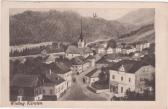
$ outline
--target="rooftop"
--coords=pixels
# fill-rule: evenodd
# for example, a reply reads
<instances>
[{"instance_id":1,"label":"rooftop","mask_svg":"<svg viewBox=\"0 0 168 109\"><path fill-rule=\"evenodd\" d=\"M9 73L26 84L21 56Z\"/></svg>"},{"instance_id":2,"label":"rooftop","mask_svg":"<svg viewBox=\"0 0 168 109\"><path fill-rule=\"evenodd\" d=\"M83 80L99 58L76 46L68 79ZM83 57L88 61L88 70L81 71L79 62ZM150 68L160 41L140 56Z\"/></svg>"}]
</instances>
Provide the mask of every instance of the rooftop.
<instances>
[{"instance_id":1,"label":"rooftop","mask_svg":"<svg viewBox=\"0 0 168 109\"><path fill-rule=\"evenodd\" d=\"M95 69L97 68L94 69L90 72L85 75L85 76L90 77L98 77L101 72L101 70L99 69Z\"/></svg>"},{"instance_id":2,"label":"rooftop","mask_svg":"<svg viewBox=\"0 0 168 109\"><path fill-rule=\"evenodd\" d=\"M38 85L38 81L39 79L37 75L30 75L20 74L16 74L13 78L11 84L11 86L20 87L31 87L29 88L33 87L36 87Z\"/></svg>"},{"instance_id":3,"label":"rooftop","mask_svg":"<svg viewBox=\"0 0 168 109\"><path fill-rule=\"evenodd\" d=\"M50 64L51 69L56 73L59 74L64 74L70 71L71 70L65 63L61 62L58 62Z\"/></svg>"},{"instance_id":4,"label":"rooftop","mask_svg":"<svg viewBox=\"0 0 168 109\"><path fill-rule=\"evenodd\" d=\"M80 65L84 64L85 60L84 57L80 56L76 56L78 57L74 57L71 61L73 65Z\"/></svg>"},{"instance_id":5,"label":"rooftop","mask_svg":"<svg viewBox=\"0 0 168 109\"><path fill-rule=\"evenodd\" d=\"M55 73L46 73L45 77L46 75L46 77L44 81L44 86L47 86L58 85L66 80L64 80L64 79L59 76Z\"/></svg>"},{"instance_id":6,"label":"rooftop","mask_svg":"<svg viewBox=\"0 0 168 109\"><path fill-rule=\"evenodd\" d=\"M96 58L92 55L89 55L86 59L86 60L88 59L92 59Z\"/></svg>"},{"instance_id":7,"label":"rooftop","mask_svg":"<svg viewBox=\"0 0 168 109\"><path fill-rule=\"evenodd\" d=\"M109 69L118 71L122 65L124 68L126 73L134 73L139 69L144 66L149 65L149 64L141 62L142 61L128 60L123 60L119 62L110 67Z\"/></svg>"}]
</instances>

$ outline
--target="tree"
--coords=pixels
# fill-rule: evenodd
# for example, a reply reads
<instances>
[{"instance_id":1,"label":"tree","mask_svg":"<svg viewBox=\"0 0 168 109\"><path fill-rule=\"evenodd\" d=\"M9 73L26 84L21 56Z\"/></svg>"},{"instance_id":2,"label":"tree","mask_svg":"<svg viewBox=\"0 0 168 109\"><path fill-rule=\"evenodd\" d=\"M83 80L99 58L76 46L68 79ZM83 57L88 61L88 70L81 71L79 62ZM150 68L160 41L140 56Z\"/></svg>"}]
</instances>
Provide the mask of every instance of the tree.
<instances>
[{"instance_id":1,"label":"tree","mask_svg":"<svg viewBox=\"0 0 168 109\"><path fill-rule=\"evenodd\" d=\"M115 48L116 48L117 45L115 40L111 39L108 43L108 47Z\"/></svg>"},{"instance_id":2,"label":"tree","mask_svg":"<svg viewBox=\"0 0 168 109\"><path fill-rule=\"evenodd\" d=\"M108 82L109 78L108 80L108 74L104 67L102 67L101 72L99 75L99 81L103 83Z\"/></svg>"}]
</instances>

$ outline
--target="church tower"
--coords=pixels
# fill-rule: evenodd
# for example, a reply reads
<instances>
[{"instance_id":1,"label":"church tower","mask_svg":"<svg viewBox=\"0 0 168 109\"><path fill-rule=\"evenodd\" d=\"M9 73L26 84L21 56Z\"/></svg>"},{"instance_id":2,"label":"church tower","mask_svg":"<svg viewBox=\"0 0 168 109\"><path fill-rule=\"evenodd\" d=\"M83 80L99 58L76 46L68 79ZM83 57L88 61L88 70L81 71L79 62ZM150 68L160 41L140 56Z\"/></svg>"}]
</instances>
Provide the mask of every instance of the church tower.
<instances>
[{"instance_id":1,"label":"church tower","mask_svg":"<svg viewBox=\"0 0 168 109\"><path fill-rule=\"evenodd\" d=\"M82 26L82 17L81 20L81 31L80 36L78 42L78 48L84 48L85 46L85 42L83 37Z\"/></svg>"}]
</instances>

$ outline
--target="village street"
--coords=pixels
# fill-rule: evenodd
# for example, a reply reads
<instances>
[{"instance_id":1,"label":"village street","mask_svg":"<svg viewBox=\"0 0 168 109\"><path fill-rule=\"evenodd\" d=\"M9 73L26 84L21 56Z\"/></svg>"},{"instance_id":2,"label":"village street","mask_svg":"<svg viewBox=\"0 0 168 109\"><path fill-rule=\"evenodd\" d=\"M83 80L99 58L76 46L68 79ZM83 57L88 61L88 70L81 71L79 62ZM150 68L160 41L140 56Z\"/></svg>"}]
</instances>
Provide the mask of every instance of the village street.
<instances>
[{"instance_id":1,"label":"village street","mask_svg":"<svg viewBox=\"0 0 168 109\"><path fill-rule=\"evenodd\" d=\"M72 83L72 87L69 89L67 91L59 100L63 101L66 100L70 100L70 101L75 100L88 101L86 100L96 101L100 101L98 100L102 101L106 101L109 96L108 95L98 94L97 94L93 92L87 88L87 84L83 83L83 78L85 74L87 74L90 69L87 69L89 70L81 73L82 74L76 75L75 74L76 80L76 81Z\"/></svg>"}]
</instances>

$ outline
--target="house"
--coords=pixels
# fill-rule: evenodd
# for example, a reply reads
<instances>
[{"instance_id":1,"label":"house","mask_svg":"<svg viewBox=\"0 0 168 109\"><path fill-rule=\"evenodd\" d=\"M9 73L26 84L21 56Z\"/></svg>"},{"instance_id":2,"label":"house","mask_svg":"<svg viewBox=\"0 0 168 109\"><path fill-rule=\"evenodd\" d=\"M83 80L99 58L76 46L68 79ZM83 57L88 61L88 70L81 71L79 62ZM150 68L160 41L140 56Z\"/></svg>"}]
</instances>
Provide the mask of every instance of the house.
<instances>
[{"instance_id":1,"label":"house","mask_svg":"<svg viewBox=\"0 0 168 109\"><path fill-rule=\"evenodd\" d=\"M45 58L43 63L47 64L51 64L51 63L55 62L56 57L52 55L50 55Z\"/></svg>"},{"instance_id":2,"label":"house","mask_svg":"<svg viewBox=\"0 0 168 109\"><path fill-rule=\"evenodd\" d=\"M116 49L111 47L108 47L106 51L106 54L111 54L115 53Z\"/></svg>"},{"instance_id":3,"label":"house","mask_svg":"<svg viewBox=\"0 0 168 109\"><path fill-rule=\"evenodd\" d=\"M137 51L133 53L135 54L132 55L132 59L136 60L140 60L143 56L144 58L144 54L141 52Z\"/></svg>"},{"instance_id":4,"label":"house","mask_svg":"<svg viewBox=\"0 0 168 109\"><path fill-rule=\"evenodd\" d=\"M74 45L70 45L70 47L69 45L66 51L65 57L69 59L71 59L78 56L82 56L86 58L87 57L90 55L93 55L93 52L89 47L79 48L78 47Z\"/></svg>"},{"instance_id":5,"label":"house","mask_svg":"<svg viewBox=\"0 0 168 109\"><path fill-rule=\"evenodd\" d=\"M42 82L40 80L38 75L30 75L20 74L16 74L13 78L10 84L10 100L13 101L35 101L42 100L43 96L42 91L41 93L41 88Z\"/></svg>"},{"instance_id":6,"label":"house","mask_svg":"<svg viewBox=\"0 0 168 109\"><path fill-rule=\"evenodd\" d=\"M95 66L95 62L96 60L94 56L90 55L84 60L86 60L90 62L90 67L94 67Z\"/></svg>"},{"instance_id":7,"label":"house","mask_svg":"<svg viewBox=\"0 0 168 109\"><path fill-rule=\"evenodd\" d=\"M136 45L136 50L138 51L142 51L143 49L148 48L150 47L150 43L146 41L138 41L140 42L136 42L135 47Z\"/></svg>"},{"instance_id":8,"label":"house","mask_svg":"<svg viewBox=\"0 0 168 109\"><path fill-rule=\"evenodd\" d=\"M101 72L101 70L96 68L94 69L88 73L86 74L84 78L86 83L90 86L91 86L91 84L99 80L99 75Z\"/></svg>"},{"instance_id":9,"label":"house","mask_svg":"<svg viewBox=\"0 0 168 109\"><path fill-rule=\"evenodd\" d=\"M99 54L105 54L106 52L106 48L102 45L98 45L96 48L96 53Z\"/></svg>"},{"instance_id":10,"label":"house","mask_svg":"<svg viewBox=\"0 0 168 109\"><path fill-rule=\"evenodd\" d=\"M150 89L151 91L154 90L152 86L147 86L146 82L149 81L150 81L154 80L155 76L155 70L154 66L150 65L144 65L146 66L142 66L140 69L135 72L136 81L135 85L136 87L135 91L139 93L144 93L145 90Z\"/></svg>"},{"instance_id":11,"label":"house","mask_svg":"<svg viewBox=\"0 0 168 109\"><path fill-rule=\"evenodd\" d=\"M67 88L70 88L72 84L72 71L65 63L61 62L56 62L50 65L51 66L51 70L59 76L63 78L66 82Z\"/></svg>"},{"instance_id":12,"label":"house","mask_svg":"<svg viewBox=\"0 0 168 109\"><path fill-rule=\"evenodd\" d=\"M123 46L119 45L117 46L115 51L117 52L115 53L121 53L122 51L122 47Z\"/></svg>"},{"instance_id":13,"label":"house","mask_svg":"<svg viewBox=\"0 0 168 109\"><path fill-rule=\"evenodd\" d=\"M128 54L132 53L136 51L136 50L137 49L132 46L127 46L123 48L122 49L122 53L124 54Z\"/></svg>"},{"instance_id":14,"label":"house","mask_svg":"<svg viewBox=\"0 0 168 109\"><path fill-rule=\"evenodd\" d=\"M43 78L43 84L42 88L43 98L44 102L46 100L57 100L59 98L66 92L67 88L67 83L63 78L59 76L55 73L50 70L47 72L46 72Z\"/></svg>"},{"instance_id":15,"label":"house","mask_svg":"<svg viewBox=\"0 0 168 109\"><path fill-rule=\"evenodd\" d=\"M80 73L84 71L88 68L90 67L90 61L86 60L85 59L85 58L81 56L77 56L79 57L76 57L71 60L73 68L73 71L77 73Z\"/></svg>"},{"instance_id":16,"label":"house","mask_svg":"<svg viewBox=\"0 0 168 109\"><path fill-rule=\"evenodd\" d=\"M139 92L139 90L142 90L146 88L141 89L143 88L139 85L140 83L141 85L139 77L140 78L139 74L140 75L143 75L143 76L140 77L145 77L144 75L145 75L149 74L150 76L147 77L147 78L151 76L152 72L154 72L154 68L150 68L148 67L152 67L147 65L138 61L128 60L123 60L125 61L121 61L112 66L109 71L110 73L110 80L109 78L110 82L109 81L110 85L110 91L115 95L119 97L124 97L126 93L128 90L131 91L135 91ZM143 70L147 68L151 69L153 70L148 70L148 73L147 72L143 72L145 71Z\"/></svg>"},{"instance_id":17,"label":"house","mask_svg":"<svg viewBox=\"0 0 168 109\"><path fill-rule=\"evenodd\" d=\"M100 60L96 62L96 66L99 67L107 67L113 65L113 64L118 62L122 60L129 60L131 59L127 56L123 56L119 54L108 54L104 56L100 59Z\"/></svg>"}]
</instances>

